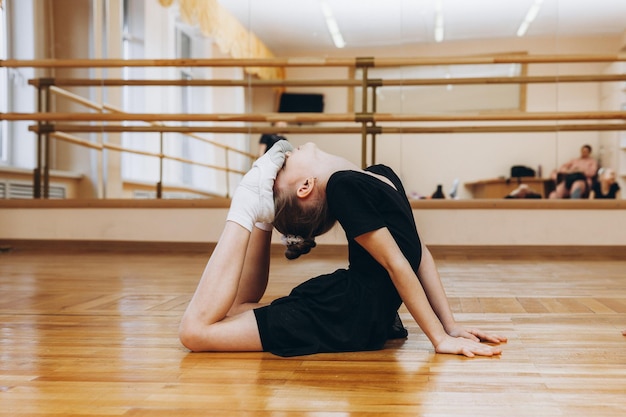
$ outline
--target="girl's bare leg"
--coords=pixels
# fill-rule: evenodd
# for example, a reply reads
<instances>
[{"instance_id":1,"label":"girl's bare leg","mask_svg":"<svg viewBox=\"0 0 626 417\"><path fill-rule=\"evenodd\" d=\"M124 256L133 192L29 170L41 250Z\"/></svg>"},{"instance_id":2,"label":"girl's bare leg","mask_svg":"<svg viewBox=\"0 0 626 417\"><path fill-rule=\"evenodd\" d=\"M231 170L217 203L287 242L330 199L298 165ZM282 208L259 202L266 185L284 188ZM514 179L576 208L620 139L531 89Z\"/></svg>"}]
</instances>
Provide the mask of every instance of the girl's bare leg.
<instances>
[{"instance_id":1,"label":"girl's bare leg","mask_svg":"<svg viewBox=\"0 0 626 417\"><path fill-rule=\"evenodd\" d=\"M237 297L251 234L247 229L233 222L227 221L222 234L206 266L196 290L183 316L180 326L179 335L182 343L192 351L261 351L262 347L254 313L250 311L231 317L227 317Z\"/></svg>"},{"instance_id":2,"label":"girl's bare leg","mask_svg":"<svg viewBox=\"0 0 626 417\"><path fill-rule=\"evenodd\" d=\"M549 198L551 198L562 199L567 197L567 191L565 183L565 181L560 182L562 183L557 184L555 190L550 193Z\"/></svg>"},{"instance_id":3,"label":"girl's bare leg","mask_svg":"<svg viewBox=\"0 0 626 417\"><path fill-rule=\"evenodd\" d=\"M266 231L255 227L251 234L245 258L237 294L228 315L233 315L262 306L259 302L263 296L266 290L268 282L270 263L270 252L272 231Z\"/></svg>"},{"instance_id":4,"label":"girl's bare leg","mask_svg":"<svg viewBox=\"0 0 626 417\"><path fill-rule=\"evenodd\" d=\"M283 166L286 152L293 148L287 141L280 141L266 153L254 162L252 168L243 177L233 196L225 227L203 273L197 288L183 316L179 331L180 340L188 348L195 351L263 350L254 313L249 308L260 300L266 288L269 269L269 241L271 233L259 230L254 226L255 222L272 220L274 215L273 186L278 170Z\"/></svg>"}]
</instances>

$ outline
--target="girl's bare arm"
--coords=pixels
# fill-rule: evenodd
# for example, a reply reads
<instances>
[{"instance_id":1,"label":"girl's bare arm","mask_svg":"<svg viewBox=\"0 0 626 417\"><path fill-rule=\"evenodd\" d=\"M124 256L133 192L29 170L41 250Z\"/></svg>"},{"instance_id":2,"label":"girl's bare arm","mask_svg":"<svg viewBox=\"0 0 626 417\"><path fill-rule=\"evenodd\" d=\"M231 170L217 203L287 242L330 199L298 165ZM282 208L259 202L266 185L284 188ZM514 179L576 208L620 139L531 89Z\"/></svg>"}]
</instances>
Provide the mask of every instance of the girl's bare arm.
<instances>
[{"instance_id":1,"label":"girl's bare arm","mask_svg":"<svg viewBox=\"0 0 626 417\"><path fill-rule=\"evenodd\" d=\"M438 353L462 354L471 357L476 355L489 356L500 354L501 349L481 344L473 338L449 335L442 322L435 312L429 300L426 292L420 281L394 240L388 229L382 228L365 234L354 239L363 247L387 270L403 301L414 319L430 340ZM436 300L437 309L442 309L440 300ZM453 318L447 317L444 320L453 322Z\"/></svg>"}]
</instances>

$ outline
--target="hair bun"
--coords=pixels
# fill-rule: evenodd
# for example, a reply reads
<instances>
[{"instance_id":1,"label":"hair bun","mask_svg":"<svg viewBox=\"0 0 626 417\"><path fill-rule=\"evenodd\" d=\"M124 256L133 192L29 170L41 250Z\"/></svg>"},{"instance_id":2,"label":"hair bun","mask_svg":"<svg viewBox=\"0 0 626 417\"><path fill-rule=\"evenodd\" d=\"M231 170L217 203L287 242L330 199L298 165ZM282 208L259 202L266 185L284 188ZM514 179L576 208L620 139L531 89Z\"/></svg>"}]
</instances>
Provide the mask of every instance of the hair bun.
<instances>
[{"instance_id":1,"label":"hair bun","mask_svg":"<svg viewBox=\"0 0 626 417\"><path fill-rule=\"evenodd\" d=\"M311 249L315 247L316 243L314 238L304 238L300 236L288 235L284 235L282 238L283 243L287 246L285 253L285 257L288 259L296 259L300 256L309 253Z\"/></svg>"}]
</instances>

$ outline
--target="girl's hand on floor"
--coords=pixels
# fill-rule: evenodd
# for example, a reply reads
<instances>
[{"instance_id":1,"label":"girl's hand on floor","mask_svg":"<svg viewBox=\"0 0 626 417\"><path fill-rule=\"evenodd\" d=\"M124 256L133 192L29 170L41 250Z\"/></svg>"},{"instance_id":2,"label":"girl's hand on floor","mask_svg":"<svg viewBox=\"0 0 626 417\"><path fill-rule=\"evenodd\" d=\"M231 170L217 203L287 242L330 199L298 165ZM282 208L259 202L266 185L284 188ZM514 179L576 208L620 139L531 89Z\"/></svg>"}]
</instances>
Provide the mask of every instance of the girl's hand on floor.
<instances>
[{"instance_id":1,"label":"girl's hand on floor","mask_svg":"<svg viewBox=\"0 0 626 417\"><path fill-rule=\"evenodd\" d=\"M437 353L458 354L469 357L482 356L489 356L500 355L502 351L499 347L486 345L470 339L462 337L455 337L447 336L447 337L436 346L435 345L435 350Z\"/></svg>"},{"instance_id":2,"label":"girl's hand on floor","mask_svg":"<svg viewBox=\"0 0 626 417\"><path fill-rule=\"evenodd\" d=\"M477 342L486 342L498 344L507 342L507 338L503 336L488 333L476 328L468 329L461 326L456 326L447 333L453 337L460 337L468 339Z\"/></svg>"}]
</instances>

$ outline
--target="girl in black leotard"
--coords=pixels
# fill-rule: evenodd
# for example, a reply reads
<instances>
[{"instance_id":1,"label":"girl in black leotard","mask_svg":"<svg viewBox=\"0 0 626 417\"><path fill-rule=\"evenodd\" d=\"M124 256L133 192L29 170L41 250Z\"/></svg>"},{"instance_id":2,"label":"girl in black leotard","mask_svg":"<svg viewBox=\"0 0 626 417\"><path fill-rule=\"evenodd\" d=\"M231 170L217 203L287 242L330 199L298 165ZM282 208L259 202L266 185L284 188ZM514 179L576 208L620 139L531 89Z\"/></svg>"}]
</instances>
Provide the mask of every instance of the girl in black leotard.
<instances>
[{"instance_id":1,"label":"girl in black leotard","mask_svg":"<svg viewBox=\"0 0 626 417\"><path fill-rule=\"evenodd\" d=\"M618 183L617 185L615 172L610 168L601 168L598 172L598 179L593 183L589 197L591 199L620 199L620 187Z\"/></svg>"},{"instance_id":2,"label":"girl in black leotard","mask_svg":"<svg viewBox=\"0 0 626 417\"><path fill-rule=\"evenodd\" d=\"M463 354L467 356L501 354L500 348L479 342L502 343L506 338L461 326L454 319L432 256L420 239L415 226L411 208L400 180L390 168L380 165L361 170L345 159L323 152L310 142L293 151L281 141L256 163L235 194L226 226L181 323L181 340L191 350L263 350L286 356L316 353L380 349L397 329L397 310L403 302L439 353ZM289 295L264 306L258 305L267 284L270 235L271 227L257 222L272 220L274 214L268 197L274 177L275 215L274 226L286 236L287 256L293 258L311 249L314 237L328 231L337 220L347 234L349 254L349 267L313 278L298 286Z\"/></svg>"}]
</instances>

